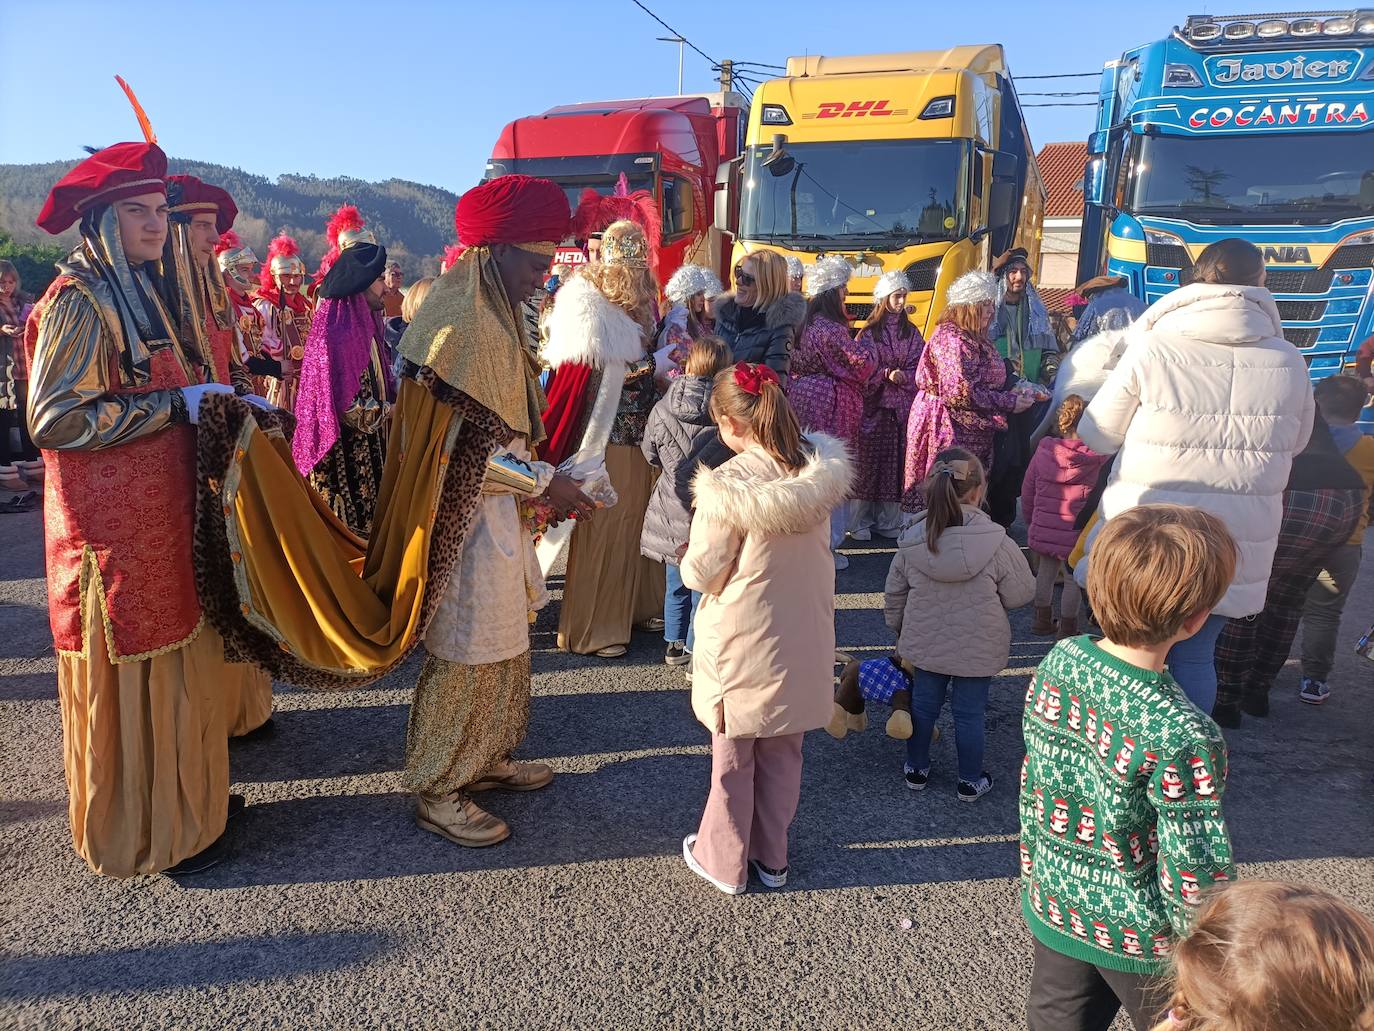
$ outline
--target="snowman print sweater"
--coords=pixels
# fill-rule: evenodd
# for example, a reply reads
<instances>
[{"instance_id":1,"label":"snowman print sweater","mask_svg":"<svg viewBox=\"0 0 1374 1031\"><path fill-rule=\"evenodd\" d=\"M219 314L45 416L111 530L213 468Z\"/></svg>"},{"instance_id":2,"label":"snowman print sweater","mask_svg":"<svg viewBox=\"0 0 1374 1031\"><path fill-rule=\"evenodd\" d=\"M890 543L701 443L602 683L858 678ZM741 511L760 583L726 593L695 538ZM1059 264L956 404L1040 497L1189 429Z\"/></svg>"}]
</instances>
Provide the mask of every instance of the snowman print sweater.
<instances>
[{"instance_id":1,"label":"snowman print sweater","mask_svg":"<svg viewBox=\"0 0 1374 1031\"><path fill-rule=\"evenodd\" d=\"M1165 972L1173 940L1186 934L1205 888L1235 876L1230 842L1222 811L1227 759L1220 728L1188 700L1173 678L1120 661L1083 636L1060 642L1040 665L1026 693L1023 726L1027 754L1022 766L1020 793L1020 854L1022 910L1034 937L1051 949L1100 967L1149 976Z\"/></svg>"}]
</instances>

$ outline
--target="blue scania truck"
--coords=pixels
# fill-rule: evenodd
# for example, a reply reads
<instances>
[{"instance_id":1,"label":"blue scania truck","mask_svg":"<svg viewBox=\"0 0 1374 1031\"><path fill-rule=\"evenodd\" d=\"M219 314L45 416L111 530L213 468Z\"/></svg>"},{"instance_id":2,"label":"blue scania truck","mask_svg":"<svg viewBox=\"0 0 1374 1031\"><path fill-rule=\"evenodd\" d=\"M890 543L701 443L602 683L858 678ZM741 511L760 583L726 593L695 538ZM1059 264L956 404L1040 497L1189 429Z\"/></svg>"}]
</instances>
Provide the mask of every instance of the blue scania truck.
<instances>
[{"instance_id":1,"label":"blue scania truck","mask_svg":"<svg viewBox=\"0 0 1374 1031\"><path fill-rule=\"evenodd\" d=\"M1104 66L1084 182L1085 212L1080 243L1079 282L1105 272L1128 277L1131 291L1148 303L1190 281L1193 262L1209 243L1234 235L1261 247L1288 340L1301 350L1315 379L1350 369L1360 343L1374 332L1374 9L1272 15L1194 16L1167 37L1129 51ZM1365 429L1374 430L1373 407L1364 412Z\"/></svg>"}]
</instances>

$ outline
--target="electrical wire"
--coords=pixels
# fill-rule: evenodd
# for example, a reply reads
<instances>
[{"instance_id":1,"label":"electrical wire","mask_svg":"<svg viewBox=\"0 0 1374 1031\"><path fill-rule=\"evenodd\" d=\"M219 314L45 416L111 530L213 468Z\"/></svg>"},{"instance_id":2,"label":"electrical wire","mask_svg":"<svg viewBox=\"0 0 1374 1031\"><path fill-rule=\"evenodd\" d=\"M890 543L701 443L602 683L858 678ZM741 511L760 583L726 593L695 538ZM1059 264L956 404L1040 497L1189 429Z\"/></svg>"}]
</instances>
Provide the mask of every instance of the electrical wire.
<instances>
[{"instance_id":1,"label":"electrical wire","mask_svg":"<svg viewBox=\"0 0 1374 1031\"><path fill-rule=\"evenodd\" d=\"M683 42L691 49L713 65L718 65L719 62L712 58L697 46L653 12L639 0L630 0L634 4L656 21L665 29Z\"/></svg>"},{"instance_id":2,"label":"electrical wire","mask_svg":"<svg viewBox=\"0 0 1374 1031\"><path fill-rule=\"evenodd\" d=\"M745 61L735 61L734 64L740 66L773 69L782 71L786 71L786 66L766 63Z\"/></svg>"},{"instance_id":3,"label":"electrical wire","mask_svg":"<svg viewBox=\"0 0 1374 1031\"><path fill-rule=\"evenodd\" d=\"M1100 77L1101 71L1095 72L1052 74L1028 75L1018 75L1012 77L1015 81L1044 79L1078 78L1087 77Z\"/></svg>"}]
</instances>

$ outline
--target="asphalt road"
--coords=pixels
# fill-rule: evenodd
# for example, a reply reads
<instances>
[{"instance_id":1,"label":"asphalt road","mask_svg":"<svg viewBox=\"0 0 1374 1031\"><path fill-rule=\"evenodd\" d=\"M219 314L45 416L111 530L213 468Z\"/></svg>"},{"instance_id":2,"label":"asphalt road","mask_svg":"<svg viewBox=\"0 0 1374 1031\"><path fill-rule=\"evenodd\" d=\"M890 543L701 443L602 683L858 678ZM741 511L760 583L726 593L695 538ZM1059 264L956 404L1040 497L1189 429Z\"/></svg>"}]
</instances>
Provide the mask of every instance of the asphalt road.
<instances>
[{"instance_id":1,"label":"asphalt road","mask_svg":"<svg viewBox=\"0 0 1374 1031\"><path fill-rule=\"evenodd\" d=\"M416 828L398 782L407 707L419 659L368 690L327 695L281 688L274 739L231 747L232 781L250 804L234 831L232 860L184 884L153 876L118 882L92 876L70 848L53 659L46 617L39 514L0 519L0 1027L105 1028L758 1028L1007 1029L1021 1027L1031 948L1015 899L1016 788L1023 683L1048 646L1028 634L1029 611L1017 612L1011 668L993 685L987 762L1000 784L974 807L955 800L951 734L937 744L931 788L915 796L902 783L900 746L875 729L837 743L820 731L808 736L802 803L792 834L791 883L783 892L724 897L687 872L680 858L681 837L695 828L708 782L707 735L693 720L681 674L661 665L661 642L639 634L627 659L611 663L556 653L550 612L536 626L533 720L522 755L552 762L559 779L535 794L485 796L515 834L498 848L467 852ZM1374 562L1368 561L1347 618L1331 700L1321 709L1299 705L1293 665L1280 678L1272 717L1228 734L1233 759L1227 811L1243 875L1287 878L1327 887L1374 914L1374 668L1350 651L1374 610ZM857 549L838 583L838 643L854 655L880 655L891 644L878 607L889 552Z\"/></svg>"}]
</instances>

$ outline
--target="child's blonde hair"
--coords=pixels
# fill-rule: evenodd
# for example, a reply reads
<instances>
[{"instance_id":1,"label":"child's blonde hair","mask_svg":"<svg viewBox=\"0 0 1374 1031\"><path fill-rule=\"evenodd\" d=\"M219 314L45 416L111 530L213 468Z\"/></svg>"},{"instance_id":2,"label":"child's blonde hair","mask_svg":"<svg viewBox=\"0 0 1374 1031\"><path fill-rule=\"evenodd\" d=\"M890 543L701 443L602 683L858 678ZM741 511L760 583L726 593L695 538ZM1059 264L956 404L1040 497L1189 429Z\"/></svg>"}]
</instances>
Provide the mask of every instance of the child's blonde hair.
<instances>
[{"instance_id":1,"label":"child's blonde hair","mask_svg":"<svg viewBox=\"0 0 1374 1031\"><path fill-rule=\"evenodd\" d=\"M401 309L402 320L407 324L413 321L415 316L435 281L435 277L425 277L413 284L403 298Z\"/></svg>"},{"instance_id":2,"label":"child's blonde hair","mask_svg":"<svg viewBox=\"0 0 1374 1031\"><path fill-rule=\"evenodd\" d=\"M938 539L947 527L963 525L962 505L985 481L984 469L978 458L966 450L956 447L943 450L937 454L923 487L926 504L926 543L931 553L938 553Z\"/></svg>"},{"instance_id":3,"label":"child's blonde hair","mask_svg":"<svg viewBox=\"0 0 1374 1031\"><path fill-rule=\"evenodd\" d=\"M1231 586L1237 561L1236 544L1221 520L1199 509L1167 504L1153 504L1134 507L1109 520L1090 546L1087 591L1098 623L1108 641L1129 647L1151 646L1171 639L1191 616L1212 609Z\"/></svg>"},{"instance_id":4,"label":"child's blonde hair","mask_svg":"<svg viewBox=\"0 0 1374 1031\"><path fill-rule=\"evenodd\" d=\"M808 455L799 423L775 374L762 378L757 395L748 391L736 379L742 372L758 374L760 367L741 362L718 373L712 387L709 409L714 420L727 416L745 424L754 440L771 456L790 472L796 473L804 465Z\"/></svg>"},{"instance_id":5,"label":"child's blonde hair","mask_svg":"<svg viewBox=\"0 0 1374 1031\"><path fill-rule=\"evenodd\" d=\"M1242 881L1216 892L1199 916L1191 933L1174 948L1175 993L1171 1001L1171 1024L1180 1031L1294 1031L1307 1028L1328 1031L1369 1031L1374 1028L1374 922L1326 892L1270 881Z\"/></svg>"},{"instance_id":6,"label":"child's blonde hair","mask_svg":"<svg viewBox=\"0 0 1374 1031\"><path fill-rule=\"evenodd\" d=\"M732 355L729 346L718 336L708 335L697 338L692 343L683 367L684 374L689 376L714 377L729 365Z\"/></svg>"},{"instance_id":7,"label":"child's blonde hair","mask_svg":"<svg viewBox=\"0 0 1374 1031\"><path fill-rule=\"evenodd\" d=\"M1086 408L1086 403L1081 396L1074 394L1069 394L1061 401L1056 414L1056 423L1059 437L1067 437L1071 434L1076 433L1079 423Z\"/></svg>"}]
</instances>

